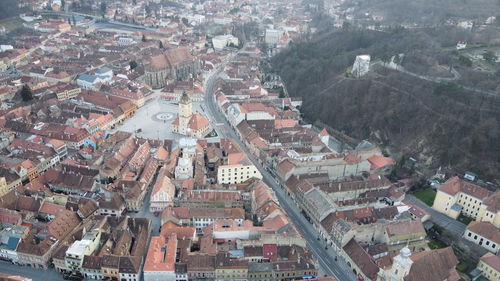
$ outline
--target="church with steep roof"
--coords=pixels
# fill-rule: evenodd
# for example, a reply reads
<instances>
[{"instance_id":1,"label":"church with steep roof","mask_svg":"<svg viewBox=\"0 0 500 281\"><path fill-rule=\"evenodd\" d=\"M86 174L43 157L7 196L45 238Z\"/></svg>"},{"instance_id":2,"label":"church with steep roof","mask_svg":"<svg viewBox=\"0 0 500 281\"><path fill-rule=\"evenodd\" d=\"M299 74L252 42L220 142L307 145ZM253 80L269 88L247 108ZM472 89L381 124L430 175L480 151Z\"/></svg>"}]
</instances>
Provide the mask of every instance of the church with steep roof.
<instances>
[{"instance_id":1,"label":"church with steep roof","mask_svg":"<svg viewBox=\"0 0 500 281\"><path fill-rule=\"evenodd\" d=\"M156 89L165 87L169 83L179 80L184 80L195 77L200 73L200 63L198 59L192 55L187 48L177 48L168 50L164 53L159 55L153 56L145 63L145 69L144 82L150 85L151 87Z\"/></svg>"},{"instance_id":2,"label":"church with steep roof","mask_svg":"<svg viewBox=\"0 0 500 281\"><path fill-rule=\"evenodd\" d=\"M192 109L192 101L190 97L184 92L179 102L179 110L178 117L174 120L172 124L172 128L173 132L190 137L197 138L202 138L208 134L210 130L210 123L206 117L201 114L197 112L193 114Z\"/></svg>"}]
</instances>

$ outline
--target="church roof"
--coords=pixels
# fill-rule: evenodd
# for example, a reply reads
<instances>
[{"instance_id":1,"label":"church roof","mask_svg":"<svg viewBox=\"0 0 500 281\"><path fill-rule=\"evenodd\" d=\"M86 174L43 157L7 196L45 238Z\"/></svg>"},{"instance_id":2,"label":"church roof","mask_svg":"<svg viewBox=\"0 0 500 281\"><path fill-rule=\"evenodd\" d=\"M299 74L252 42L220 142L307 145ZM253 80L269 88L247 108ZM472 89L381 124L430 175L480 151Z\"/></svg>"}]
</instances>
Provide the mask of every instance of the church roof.
<instances>
[{"instance_id":1,"label":"church roof","mask_svg":"<svg viewBox=\"0 0 500 281\"><path fill-rule=\"evenodd\" d=\"M452 281L459 280L454 278L456 275L455 266L459 263L451 247L441 249L425 251L412 255L411 259L413 262L409 274L403 279L406 281L424 281L447 280Z\"/></svg>"},{"instance_id":2,"label":"church roof","mask_svg":"<svg viewBox=\"0 0 500 281\"><path fill-rule=\"evenodd\" d=\"M192 61L194 58L191 54L188 48L176 48L174 49L168 50L165 54L165 56L169 62L171 66L174 66L183 63L187 61Z\"/></svg>"},{"instance_id":3,"label":"church roof","mask_svg":"<svg viewBox=\"0 0 500 281\"><path fill-rule=\"evenodd\" d=\"M169 63L168 63L167 59L164 54L160 54L162 55L159 55L151 57L150 62L150 68L157 70L163 69L169 67Z\"/></svg>"},{"instance_id":4,"label":"church roof","mask_svg":"<svg viewBox=\"0 0 500 281\"><path fill-rule=\"evenodd\" d=\"M194 59L190 52L188 48L178 48L174 49L167 50L164 54L157 55L150 58L150 62L149 67L153 70L159 70L178 65L186 62L193 61Z\"/></svg>"}]
</instances>

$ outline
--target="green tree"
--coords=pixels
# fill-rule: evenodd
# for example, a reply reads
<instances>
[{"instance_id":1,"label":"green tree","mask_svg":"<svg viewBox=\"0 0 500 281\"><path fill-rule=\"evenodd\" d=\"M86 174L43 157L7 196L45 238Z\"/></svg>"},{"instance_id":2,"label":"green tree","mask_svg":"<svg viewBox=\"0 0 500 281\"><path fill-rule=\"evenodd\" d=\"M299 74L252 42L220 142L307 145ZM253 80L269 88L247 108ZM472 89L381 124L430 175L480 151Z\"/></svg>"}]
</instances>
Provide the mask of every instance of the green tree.
<instances>
[{"instance_id":1,"label":"green tree","mask_svg":"<svg viewBox=\"0 0 500 281\"><path fill-rule=\"evenodd\" d=\"M461 55L460 54L459 59L460 64L465 65L463 66L471 67L473 63L472 62L470 59L465 56Z\"/></svg>"},{"instance_id":2,"label":"green tree","mask_svg":"<svg viewBox=\"0 0 500 281\"><path fill-rule=\"evenodd\" d=\"M385 44L382 49L381 51L380 58L384 65L390 62L391 58L387 44Z\"/></svg>"},{"instance_id":3,"label":"green tree","mask_svg":"<svg viewBox=\"0 0 500 281\"><path fill-rule=\"evenodd\" d=\"M147 42L145 41L147 40L145 35L143 33L141 41L143 42Z\"/></svg>"},{"instance_id":4,"label":"green tree","mask_svg":"<svg viewBox=\"0 0 500 281\"><path fill-rule=\"evenodd\" d=\"M491 63L495 62L497 58L495 54L490 50L483 53L483 57L486 61Z\"/></svg>"},{"instance_id":5,"label":"green tree","mask_svg":"<svg viewBox=\"0 0 500 281\"><path fill-rule=\"evenodd\" d=\"M129 62L129 65L131 70L135 69L138 65L136 61L133 60Z\"/></svg>"},{"instance_id":6,"label":"green tree","mask_svg":"<svg viewBox=\"0 0 500 281\"><path fill-rule=\"evenodd\" d=\"M185 26L189 26L189 22L187 18L182 18L182 22Z\"/></svg>"},{"instance_id":7,"label":"green tree","mask_svg":"<svg viewBox=\"0 0 500 281\"><path fill-rule=\"evenodd\" d=\"M31 90L28 85L23 85L23 86L21 90L21 97L24 102L25 102L29 101L33 99L33 95Z\"/></svg>"},{"instance_id":8,"label":"green tree","mask_svg":"<svg viewBox=\"0 0 500 281\"><path fill-rule=\"evenodd\" d=\"M146 5L145 7L145 11L147 15L150 15L151 13L151 9L149 5Z\"/></svg>"},{"instance_id":9,"label":"green tree","mask_svg":"<svg viewBox=\"0 0 500 281\"><path fill-rule=\"evenodd\" d=\"M402 62L401 58L399 54L397 54L394 56L394 60L393 62L397 65L398 65Z\"/></svg>"},{"instance_id":10,"label":"green tree","mask_svg":"<svg viewBox=\"0 0 500 281\"><path fill-rule=\"evenodd\" d=\"M164 46L161 40L159 42L159 48L162 49L164 48Z\"/></svg>"},{"instance_id":11,"label":"green tree","mask_svg":"<svg viewBox=\"0 0 500 281\"><path fill-rule=\"evenodd\" d=\"M342 31L347 32L349 31L351 26L350 23L349 23L346 21L344 21L342 25Z\"/></svg>"},{"instance_id":12,"label":"green tree","mask_svg":"<svg viewBox=\"0 0 500 281\"><path fill-rule=\"evenodd\" d=\"M281 87L280 90L279 94L279 98L285 98L285 93L283 87Z\"/></svg>"}]
</instances>

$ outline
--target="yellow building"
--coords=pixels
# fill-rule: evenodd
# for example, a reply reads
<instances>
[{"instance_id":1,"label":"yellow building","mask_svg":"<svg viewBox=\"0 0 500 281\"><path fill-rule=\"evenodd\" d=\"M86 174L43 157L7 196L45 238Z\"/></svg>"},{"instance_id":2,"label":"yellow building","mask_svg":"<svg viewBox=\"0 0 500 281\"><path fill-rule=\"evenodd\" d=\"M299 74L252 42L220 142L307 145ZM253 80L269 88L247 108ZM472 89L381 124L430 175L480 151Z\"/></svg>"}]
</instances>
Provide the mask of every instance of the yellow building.
<instances>
[{"instance_id":1,"label":"yellow building","mask_svg":"<svg viewBox=\"0 0 500 281\"><path fill-rule=\"evenodd\" d=\"M9 191L5 177L0 177L0 196L2 196L9 192Z\"/></svg>"},{"instance_id":2,"label":"yellow building","mask_svg":"<svg viewBox=\"0 0 500 281\"><path fill-rule=\"evenodd\" d=\"M407 247L413 252L417 252L427 248L426 237L426 232L421 222L419 221L400 221L389 224L386 228L384 234L386 242L388 246L390 252L398 253L403 247Z\"/></svg>"},{"instance_id":3,"label":"yellow building","mask_svg":"<svg viewBox=\"0 0 500 281\"><path fill-rule=\"evenodd\" d=\"M487 253L481 257L477 267L482 272L482 276L486 277L488 280L493 281L500 281L500 257L495 255L491 253Z\"/></svg>"},{"instance_id":4,"label":"yellow building","mask_svg":"<svg viewBox=\"0 0 500 281\"><path fill-rule=\"evenodd\" d=\"M231 259L229 254L223 253L219 253L216 257L216 266L215 273L216 279L221 280L247 280L248 270L248 260Z\"/></svg>"},{"instance_id":5,"label":"yellow building","mask_svg":"<svg viewBox=\"0 0 500 281\"><path fill-rule=\"evenodd\" d=\"M479 214L476 220L479 221L489 222L495 226L496 228L500 228L500 190L499 190L485 200L480 207Z\"/></svg>"},{"instance_id":6,"label":"yellow building","mask_svg":"<svg viewBox=\"0 0 500 281\"><path fill-rule=\"evenodd\" d=\"M219 184L238 184L246 181L251 178L255 178L262 179L262 175L254 165L247 159L248 163L237 164L231 165L223 165L218 168L217 176L217 180Z\"/></svg>"},{"instance_id":7,"label":"yellow building","mask_svg":"<svg viewBox=\"0 0 500 281\"><path fill-rule=\"evenodd\" d=\"M21 177L20 177L15 173L9 170L4 169L0 167L0 196L2 196L14 189L22 184Z\"/></svg>"},{"instance_id":8,"label":"yellow building","mask_svg":"<svg viewBox=\"0 0 500 281\"><path fill-rule=\"evenodd\" d=\"M220 143L222 148L225 152L227 156L223 159L221 163L217 168L217 182L220 184L238 184L246 181L252 178L262 179L262 175L252 162L248 158L236 142L235 140L231 139L221 139Z\"/></svg>"},{"instance_id":9,"label":"yellow building","mask_svg":"<svg viewBox=\"0 0 500 281\"><path fill-rule=\"evenodd\" d=\"M81 92L81 88L77 86L74 86L69 84L66 86L61 88L60 91L57 91L56 94L58 100L62 100L71 99L77 97Z\"/></svg>"},{"instance_id":10,"label":"yellow building","mask_svg":"<svg viewBox=\"0 0 500 281\"><path fill-rule=\"evenodd\" d=\"M432 207L436 210L449 216L456 219L461 214L474 219L478 219L483 201L487 200L492 194L492 192L486 189L467 181L463 180L456 176L451 178L437 190L436 198Z\"/></svg>"}]
</instances>

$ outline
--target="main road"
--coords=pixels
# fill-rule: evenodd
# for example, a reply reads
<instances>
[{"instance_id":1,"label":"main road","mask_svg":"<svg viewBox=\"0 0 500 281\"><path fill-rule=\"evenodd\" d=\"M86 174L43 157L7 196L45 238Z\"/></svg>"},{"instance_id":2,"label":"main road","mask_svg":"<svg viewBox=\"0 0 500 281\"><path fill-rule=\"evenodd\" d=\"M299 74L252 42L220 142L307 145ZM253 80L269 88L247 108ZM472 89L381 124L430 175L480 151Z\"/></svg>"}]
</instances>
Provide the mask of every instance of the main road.
<instances>
[{"instance_id":1,"label":"main road","mask_svg":"<svg viewBox=\"0 0 500 281\"><path fill-rule=\"evenodd\" d=\"M262 166L248 150L235 133L225 117L217 108L215 100L215 90L216 82L222 68L227 62L227 61L210 73L205 83L205 101L209 112L213 119L213 122L225 124L220 133L221 138L232 138L236 140L263 176L263 181L274 190L281 206L282 206L295 225L301 232L303 236L306 240L309 248L313 252L321 267L326 274L334 276L340 281L353 281L357 280L355 275L340 257L335 260L338 255L332 247L326 247L324 240L320 239L318 241L319 234L312 224L302 215L298 207L286 193L275 178L266 170Z\"/></svg>"}]
</instances>

